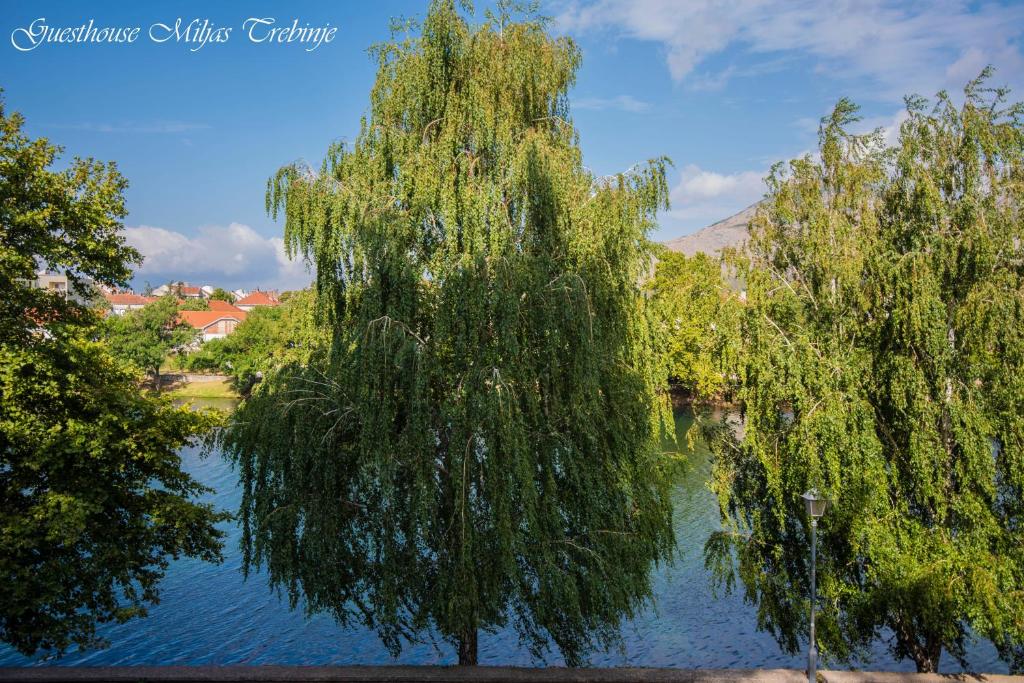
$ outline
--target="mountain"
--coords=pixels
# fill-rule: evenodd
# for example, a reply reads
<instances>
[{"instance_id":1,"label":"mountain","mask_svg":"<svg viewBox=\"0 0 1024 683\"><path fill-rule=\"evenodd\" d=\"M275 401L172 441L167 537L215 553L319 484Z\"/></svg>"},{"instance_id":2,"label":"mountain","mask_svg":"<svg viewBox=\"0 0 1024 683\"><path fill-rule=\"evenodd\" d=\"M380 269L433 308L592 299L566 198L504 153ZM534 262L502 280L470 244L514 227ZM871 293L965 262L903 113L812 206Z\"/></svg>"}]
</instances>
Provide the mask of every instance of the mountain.
<instances>
[{"instance_id":1,"label":"mountain","mask_svg":"<svg viewBox=\"0 0 1024 683\"><path fill-rule=\"evenodd\" d=\"M744 243L748 237L748 226L756 211L758 204L753 204L736 214L704 228L695 233L672 239L662 243L670 250L683 253L688 256L701 252L711 255L717 255L724 247L738 246Z\"/></svg>"}]
</instances>

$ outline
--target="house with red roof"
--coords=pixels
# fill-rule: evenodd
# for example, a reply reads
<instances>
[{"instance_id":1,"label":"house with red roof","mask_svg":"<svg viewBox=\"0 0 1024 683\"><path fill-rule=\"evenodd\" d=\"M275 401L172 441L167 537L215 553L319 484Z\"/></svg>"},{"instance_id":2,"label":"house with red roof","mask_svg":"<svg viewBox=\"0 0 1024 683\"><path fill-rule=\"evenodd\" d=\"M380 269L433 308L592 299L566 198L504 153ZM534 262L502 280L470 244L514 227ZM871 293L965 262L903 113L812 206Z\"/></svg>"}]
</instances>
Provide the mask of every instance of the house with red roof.
<instances>
[{"instance_id":1,"label":"house with red roof","mask_svg":"<svg viewBox=\"0 0 1024 683\"><path fill-rule=\"evenodd\" d=\"M215 310L211 306L211 310L191 311L179 311L179 319L201 332L203 341L208 341L212 339L222 338L234 331L238 324L245 320L247 313L241 310L232 311L224 310Z\"/></svg>"},{"instance_id":2,"label":"house with red roof","mask_svg":"<svg viewBox=\"0 0 1024 683\"><path fill-rule=\"evenodd\" d=\"M140 309L149 303L155 301L157 297L149 297L136 294L129 292L104 292L104 298L107 302L112 313L116 315L122 315L129 311Z\"/></svg>"},{"instance_id":3,"label":"house with red roof","mask_svg":"<svg viewBox=\"0 0 1024 683\"><path fill-rule=\"evenodd\" d=\"M202 299L207 297L207 293L201 287L182 282L176 282L163 285L153 290L153 294L159 296L163 296L169 293L173 294L182 299Z\"/></svg>"},{"instance_id":4,"label":"house with red roof","mask_svg":"<svg viewBox=\"0 0 1024 683\"><path fill-rule=\"evenodd\" d=\"M212 299L208 301L209 309L218 311L227 312L241 313L244 315L245 311L244 311L233 304L222 300Z\"/></svg>"},{"instance_id":5,"label":"house with red roof","mask_svg":"<svg viewBox=\"0 0 1024 683\"><path fill-rule=\"evenodd\" d=\"M254 308L261 306L278 306L280 303L275 292L269 292L256 290L235 302L235 306L244 311L250 311Z\"/></svg>"}]
</instances>

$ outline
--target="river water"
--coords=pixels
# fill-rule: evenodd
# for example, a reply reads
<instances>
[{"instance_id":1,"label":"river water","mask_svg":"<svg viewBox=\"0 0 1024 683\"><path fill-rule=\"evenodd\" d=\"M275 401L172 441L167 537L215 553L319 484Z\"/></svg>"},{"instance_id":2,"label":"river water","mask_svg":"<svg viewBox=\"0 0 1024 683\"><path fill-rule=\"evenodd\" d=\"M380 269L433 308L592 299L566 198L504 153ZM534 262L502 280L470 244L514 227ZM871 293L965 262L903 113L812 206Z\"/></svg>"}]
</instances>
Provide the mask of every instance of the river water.
<instances>
[{"instance_id":1,"label":"river water","mask_svg":"<svg viewBox=\"0 0 1024 683\"><path fill-rule=\"evenodd\" d=\"M362 628L342 629L323 614L306 620L301 611L290 611L286 598L271 593L262 574L242 579L239 527L226 523L225 560L219 566L186 559L172 564L161 586L161 601L146 618L119 625L105 625L99 632L112 643L108 649L69 653L56 662L24 657L7 647L0 647L0 666L268 664L301 665L340 664L454 664L457 658L446 643L407 645L397 660L392 658L372 632ZM673 565L656 570L655 605L623 627L623 650L593 653L589 663L596 666L638 666L694 668L805 668L806 656L783 653L770 635L757 631L755 610L738 595L714 595L702 561L702 546L710 532L719 528L717 506L706 484L710 470L710 455L700 444L689 454L690 464L674 492L676 531L680 555ZM236 511L240 496L235 471L216 453L203 458L196 448L182 452L183 467L216 492L207 497L219 508ZM510 628L491 634L481 634L479 648L481 665L537 665ZM968 648L970 671L1007 672L988 642L978 642ZM911 662L896 662L879 641L862 669L913 671ZM686 449L685 433L693 419L687 412L675 414L679 448ZM961 671L957 663L944 654L940 668L943 673ZM562 664L558 655L551 655L547 664Z\"/></svg>"}]
</instances>

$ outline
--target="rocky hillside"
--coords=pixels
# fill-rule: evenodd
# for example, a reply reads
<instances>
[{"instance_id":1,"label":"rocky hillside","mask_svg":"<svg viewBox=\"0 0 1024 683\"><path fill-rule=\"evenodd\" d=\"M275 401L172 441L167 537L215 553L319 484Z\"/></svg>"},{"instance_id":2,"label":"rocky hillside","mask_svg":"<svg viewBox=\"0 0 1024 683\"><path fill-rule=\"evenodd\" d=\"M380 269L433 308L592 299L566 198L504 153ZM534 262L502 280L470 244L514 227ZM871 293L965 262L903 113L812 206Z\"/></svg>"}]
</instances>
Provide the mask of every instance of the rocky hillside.
<instances>
[{"instance_id":1,"label":"rocky hillside","mask_svg":"<svg viewBox=\"0 0 1024 683\"><path fill-rule=\"evenodd\" d=\"M670 240L662 243L671 250L684 253L688 256L701 252L711 255L718 254L723 248L740 245L746 241L748 236L748 224L753 217L758 205L754 204L736 214L702 229L695 233Z\"/></svg>"}]
</instances>

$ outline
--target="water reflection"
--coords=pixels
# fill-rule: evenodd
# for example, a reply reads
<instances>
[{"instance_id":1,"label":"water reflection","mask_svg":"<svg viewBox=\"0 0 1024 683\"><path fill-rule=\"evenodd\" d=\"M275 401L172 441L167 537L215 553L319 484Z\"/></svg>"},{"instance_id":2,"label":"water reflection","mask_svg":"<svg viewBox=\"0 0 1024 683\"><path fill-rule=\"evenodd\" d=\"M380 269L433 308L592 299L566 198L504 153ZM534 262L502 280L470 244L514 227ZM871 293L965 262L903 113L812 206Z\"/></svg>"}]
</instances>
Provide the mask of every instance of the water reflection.
<instances>
[{"instance_id":1,"label":"water reflection","mask_svg":"<svg viewBox=\"0 0 1024 683\"><path fill-rule=\"evenodd\" d=\"M361 628L340 629L328 616L305 617L288 609L287 601L268 591L264 577L257 575L244 582L241 573L240 532L235 523L223 525L227 534L224 563L215 566L187 559L174 563L162 585L162 601L146 619L101 628L101 634L113 643L109 649L82 653L72 652L59 662L63 665L283 664L369 664L394 662L373 633ZM781 653L773 638L757 630L755 609L738 595L713 596L702 558L703 541L719 526L716 502L707 485L711 464L708 450L699 444L691 451L685 437L693 418L685 410L676 413L677 445L689 461L674 490L675 524L680 553L674 565L659 567L654 578L656 604L623 627L623 651L594 654L592 665L700 668L803 668L804 656ZM236 511L240 496L236 474L217 453L203 458L198 448L182 452L184 468L216 491L207 498L220 508ZM494 633L480 635L481 664L536 665L511 628ZM451 647L427 642L406 647L397 662L409 664L454 664ZM971 670L1006 672L988 643L970 648ZM894 662L879 642L869 665L869 669L910 671L913 664ZM0 648L0 667L41 664L5 648ZM230 408L224 400L208 399L195 404ZM944 656L941 671L958 671L957 664ZM562 664L556 655L548 663Z\"/></svg>"}]
</instances>

